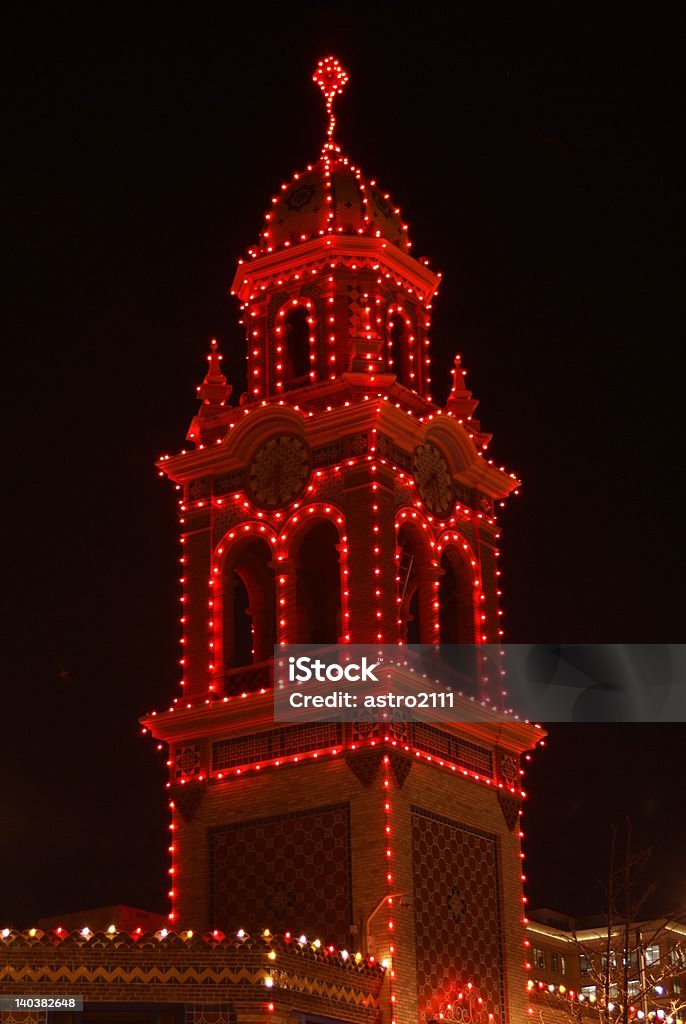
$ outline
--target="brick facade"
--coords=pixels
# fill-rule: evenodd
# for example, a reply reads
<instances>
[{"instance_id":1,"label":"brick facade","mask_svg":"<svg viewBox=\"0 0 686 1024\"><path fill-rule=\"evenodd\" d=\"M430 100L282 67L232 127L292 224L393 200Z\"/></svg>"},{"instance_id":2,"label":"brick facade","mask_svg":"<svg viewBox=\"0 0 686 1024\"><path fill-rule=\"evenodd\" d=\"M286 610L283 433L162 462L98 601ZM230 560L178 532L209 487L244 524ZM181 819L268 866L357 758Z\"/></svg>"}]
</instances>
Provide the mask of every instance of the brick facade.
<instances>
[{"instance_id":1,"label":"brick facade","mask_svg":"<svg viewBox=\"0 0 686 1024\"><path fill-rule=\"evenodd\" d=\"M355 726L337 726L338 747L281 755L270 762L258 755L291 749L287 742L276 744L274 725L262 734L248 731L250 719L268 719L271 694L243 697L220 712L198 712L197 730L214 726L214 736L204 747L208 778L173 782L175 925L201 930L255 928L271 920L273 928L283 928L392 962L395 973L394 1019L404 1024L434 1020L459 986L472 982L502 1024L525 1019L526 982L520 861L518 755L531 741L529 726L478 724L467 727L403 726L394 734L354 732ZM393 891L404 893L394 914L395 954L389 955L388 912L370 916L387 893L388 848L393 862ZM224 734L246 737L236 755L257 759L249 764L211 771L212 744L226 759ZM381 1020L391 1021L391 1009L382 997ZM183 716L177 717L173 727L183 728ZM391 820L391 839L384 829Z\"/></svg>"}]
</instances>

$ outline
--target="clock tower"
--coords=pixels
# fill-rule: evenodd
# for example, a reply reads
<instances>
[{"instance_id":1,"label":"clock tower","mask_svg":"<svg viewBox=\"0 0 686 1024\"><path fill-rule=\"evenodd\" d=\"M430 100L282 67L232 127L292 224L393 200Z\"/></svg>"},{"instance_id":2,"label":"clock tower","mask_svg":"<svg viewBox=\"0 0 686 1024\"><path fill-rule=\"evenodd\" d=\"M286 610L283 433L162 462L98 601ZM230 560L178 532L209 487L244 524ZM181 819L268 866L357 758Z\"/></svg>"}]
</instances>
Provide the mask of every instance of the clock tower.
<instances>
[{"instance_id":1,"label":"clock tower","mask_svg":"<svg viewBox=\"0 0 686 1024\"><path fill-rule=\"evenodd\" d=\"M327 102L328 129L320 157L281 186L271 200L258 240L240 261L233 282L247 338L247 390L234 405L214 341L185 451L160 459L159 468L178 486L182 560L182 689L168 710L147 715L144 726L169 746L171 823L170 918L176 927L229 931L270 929L374 956L386 965L383 1024L415 1024L450 1016L468 995L485 1020L518 1024L526 1015L526 962L520 854L520 756L541 737L532 726L492 715L502 684L484 679L484 702L468 724L274 723L272 696L274 646L300 643L492 644L500 640L497 506L517 487L517 478L492 464L459 358L455 359L451 392L443 408L431 398L430 313L441 275L412 255L407 223L387 193L348 159L335 141L333 104L348 78L335 58L325 58L313 74Z\"/></svg>"}]
</instances>

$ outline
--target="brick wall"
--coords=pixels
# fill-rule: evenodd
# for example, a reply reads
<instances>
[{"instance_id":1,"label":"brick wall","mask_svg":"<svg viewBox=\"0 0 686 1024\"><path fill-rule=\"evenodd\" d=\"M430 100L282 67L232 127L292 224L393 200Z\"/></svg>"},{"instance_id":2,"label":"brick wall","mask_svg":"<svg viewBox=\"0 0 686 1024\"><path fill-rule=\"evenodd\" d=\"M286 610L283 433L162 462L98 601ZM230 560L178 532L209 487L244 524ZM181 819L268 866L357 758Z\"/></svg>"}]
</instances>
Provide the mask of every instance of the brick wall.
<instances>
[{"instance_id":1,"label":"brick wall","mask_svg":"<svg viewBox=\"0 0 686 1024\"><path fill-rule=\"evenodd\" d=\"M520 854L517 820L508 824L495 788L393 752L398 772L390 772L390 788L383 788L383 758L388 751L367 748L356 753L272 769L208 785L191 821L176 814L176 928L249 928L239 909L269 927L304 931L302 906L309 890L311 903L304 915L315 937L364 952L366 920L388 892L384 803L390 801L393 890L405 893L410 903L427 867L420 862L417 843L417 813L442 820L440 843L449 834L460 835L461 849L473 858L468 872L449 858L434 875L433 890L421 896L432 900L440 939L427 950L427 928L414 926L418 914L426 912L426 906L396 907L394 917L397 948L393 962L397 989L396 1018L400 1024L411 1024L438 1014L417 991L417 960L426 966L428 956L440 960L439 992L447 994L460 982L479 982L488 998L507 1007L504 1019L498 1005L493 1008L502 1024L513 1024L525 1018L526 988ZM388 913L383 909L370 924L371 948L380 959L389 955ZM214 859L215 892L210 894L210 855L219 838L223 851L221 863ZM456 963L457 935L466 951L470 942L482 947L462 963ZM238 888L234 899L224 883L217 899L217 872L226 872ZM322 823L327 817L338 844L322 845ZM325 891L327 884L342 890L349 870L350 894ZM446 897L465 902L464 914L445 904ZM211 900L227 920L214 921ZM240 886L262 886L259 897ZM250 843L255 843L255 863L250 863ZM484 940L476 933L485 927L491 931ZM390 1007L386 1001L383 1019L390 1020ZM232 862L232 842L240 843ZM501 962L494 968L488 961L495 956ZM451 919L439 927L441 915ZM272 907L273 923L266 921Z\"/></svg>"}]
</instances>

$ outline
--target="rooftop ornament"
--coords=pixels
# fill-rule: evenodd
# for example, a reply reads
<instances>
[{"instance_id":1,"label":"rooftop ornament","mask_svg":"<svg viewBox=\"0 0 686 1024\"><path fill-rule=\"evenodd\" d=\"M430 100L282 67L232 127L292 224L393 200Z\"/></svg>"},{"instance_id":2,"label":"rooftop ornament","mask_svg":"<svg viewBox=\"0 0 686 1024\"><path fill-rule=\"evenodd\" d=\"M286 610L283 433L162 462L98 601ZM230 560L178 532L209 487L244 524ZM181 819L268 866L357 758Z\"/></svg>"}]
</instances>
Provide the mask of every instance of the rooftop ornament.
<instances>
[{"instance_id":1,"label":"rooftop ornament","mask_svg":"<svg viewBox=\"0 0 686 1024\"><path fill-rule=\"evenodd\" d=\"M333 110L333 105L335 97L342 94L343 90L349 79L348 74L337 59L333 55L319 60L312 79L321 89L325 98L326 111L328 116L327 137L323 150L336 148L333 139L335 124L335 116Z\"/></svg>"}]
</instances>

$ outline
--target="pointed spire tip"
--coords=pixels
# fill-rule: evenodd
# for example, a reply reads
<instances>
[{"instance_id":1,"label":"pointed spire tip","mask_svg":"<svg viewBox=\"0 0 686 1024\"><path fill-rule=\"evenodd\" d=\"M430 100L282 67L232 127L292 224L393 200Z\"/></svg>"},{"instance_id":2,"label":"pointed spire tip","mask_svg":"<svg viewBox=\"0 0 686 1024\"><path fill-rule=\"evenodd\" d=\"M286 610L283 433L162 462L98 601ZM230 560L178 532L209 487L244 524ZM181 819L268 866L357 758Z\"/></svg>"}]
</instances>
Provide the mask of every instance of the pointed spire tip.
<instances>
[{"instance_id":1,"label":"pointed spire tip","mask_svg":"<svg viewBox=\"0 0 686 1024\"><path fill-rule=\"evenodd\" d=\"M337 59L332 56L328 56L318 61L317 66L313 75L313 80L321 89L325 98L326 109L328 117L327 136L324 148L333 148L333 137L335 125L335 116L333 112L333 103L336 96L341 94L350 77Z\"/></svg>"}]
</instances>

